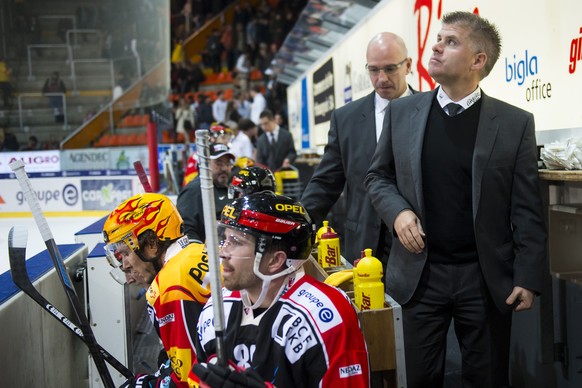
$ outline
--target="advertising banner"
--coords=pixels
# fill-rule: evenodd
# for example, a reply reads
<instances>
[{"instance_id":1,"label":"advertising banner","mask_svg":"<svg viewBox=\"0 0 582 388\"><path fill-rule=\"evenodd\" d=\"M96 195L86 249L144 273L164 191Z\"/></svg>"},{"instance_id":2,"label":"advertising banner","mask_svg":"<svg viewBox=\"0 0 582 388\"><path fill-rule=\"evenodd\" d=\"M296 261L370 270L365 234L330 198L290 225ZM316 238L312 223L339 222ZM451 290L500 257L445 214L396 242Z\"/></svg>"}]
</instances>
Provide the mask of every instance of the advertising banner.
<instances>
[{"instance_id":1,"label":"advertising banner","mask_svg":"<svg viewBox=\"0 0 582 388\"><path fill-rule=\"evenodd\" d=\"M0 153L0 174L5 173L10 173L12 172L9 166L10 163L15 160L22 160L25 165L25 171L30 172L56 172L61 170L61 159L59 150L48 150L46 151L30 151L10 152Z\"/></svg>"},{"instance_id":2,"label":"advertising banner","mask_svg":"<svg viewBox=\"0 0 582 388\"><path fill-rule=\"evenodd\" d=\"M63 150L61 154L62 158L61 163L63 170L104 170L110 168L110 152L108 148L95 148L91 149Z\"/></svg>"},{"instance_id":3,"label":"advertising banner","mask_svg":"<svg viewBox=\"0 0 582 388\"><path fill-rule=\"evenodd\" d=\"M335 108L334 85L334 80L333 59L330 59L326 62L317 70L313 74L313 103L315 124L330 121L331 113Z\"/></svg>"},{"instance_id":4,"label":"advertising banner","mask_svg":"<svg viewBox=\"0 0 582 388\"><path fill-rule=\"evenodd\" d=\"M43 211L61 211L65 212L82 210L80 181L78 178L31 178L31 183ZM19 184L16 179L2 180L2 185L0 185L0 212L30 212L30 209Z\"/></svg>"},{"instance_id":5,"label":"advertising banner","mask_svg":"<svg viewBox=\"0 0 582 388\"><path fill-rule=\"evenodd\" d=\"M83 210L111 210L124 200L133 195L133 187L131 179L81 179L82 203Z\"/></svg>"}]
</instances>

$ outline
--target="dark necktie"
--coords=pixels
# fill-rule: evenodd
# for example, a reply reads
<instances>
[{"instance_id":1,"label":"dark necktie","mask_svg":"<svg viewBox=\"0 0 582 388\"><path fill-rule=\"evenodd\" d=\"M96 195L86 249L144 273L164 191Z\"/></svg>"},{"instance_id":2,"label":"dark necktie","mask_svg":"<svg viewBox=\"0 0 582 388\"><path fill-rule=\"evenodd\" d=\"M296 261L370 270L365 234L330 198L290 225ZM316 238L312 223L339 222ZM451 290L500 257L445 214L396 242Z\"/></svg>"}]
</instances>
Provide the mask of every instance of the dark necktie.
<instances>
[{"instance_id":1,"label":"dark necktie","mask_svg":"<svg viewBox=\"0 0 582 388\"><path fill-rule=\"evenodd\" d=\"M274 134L270 133L268 135L269 141L269 143L272 147L275 143Z\"/></svg>"},{"instance_id":2,"label":"dark necktie","mask_svg":"<svg viewBox=\"0 0 582 388\"><path fill-rule=\"evenodd\" d=\"M449 114L450 117L457 115L461 109L462 108L461 105L454 103L450 103L446 105L446 106L448 110Z\"/></svg>"}]
</instances>

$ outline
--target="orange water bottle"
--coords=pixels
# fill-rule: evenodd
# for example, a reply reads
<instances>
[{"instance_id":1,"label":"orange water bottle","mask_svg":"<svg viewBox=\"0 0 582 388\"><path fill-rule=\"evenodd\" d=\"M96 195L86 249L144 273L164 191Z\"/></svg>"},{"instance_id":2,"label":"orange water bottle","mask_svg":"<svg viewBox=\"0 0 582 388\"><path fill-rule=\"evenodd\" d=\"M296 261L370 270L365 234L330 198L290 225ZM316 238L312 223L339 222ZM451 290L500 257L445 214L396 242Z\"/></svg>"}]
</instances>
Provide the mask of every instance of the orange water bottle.
<instances>
[{"instance_id":1,"label":"orange water bottle","mask_svg":"<svg viewBox=\"0 0 582 388\"><path fill-rule=\"evenodd\" d=\"M340 250L340 243L338 234L333 231L331 227L327 226L327 231L323 233L320 237L318 248L318 260L320 264L323 268L339 266L341 265Z\"/></svg>"},{"instance_id":2,"label":"orange water bottle","mask_svg":"<svg viewBox=\"0 0 582 388\"><path fill-rule=\"evenodd\" d=\"M365 255L357 264L354 270L354 293L356 306L360 311L372 309L384 308L384 285L381 280L383 276L383 267L381 261L372 256L372 249L364 249Z\"/></svg>"}]
</instances>

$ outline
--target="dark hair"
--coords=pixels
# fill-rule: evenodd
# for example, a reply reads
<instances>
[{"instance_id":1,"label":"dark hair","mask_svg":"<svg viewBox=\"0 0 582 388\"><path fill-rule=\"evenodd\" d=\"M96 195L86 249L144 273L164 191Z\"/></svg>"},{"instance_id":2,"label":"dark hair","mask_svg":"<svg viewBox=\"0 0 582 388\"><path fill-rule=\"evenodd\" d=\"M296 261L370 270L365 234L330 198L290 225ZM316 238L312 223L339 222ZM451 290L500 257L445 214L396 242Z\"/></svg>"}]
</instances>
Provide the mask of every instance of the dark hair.
<instances>
[{"instance_id":1,"label":"dark hair","mask_svg":"<svg viewBox=\"0 0 582 388\"><path fill-rule=\"evenodd\" d=\"M239 129L244 131L247 130L254 128L257 126L253 121L247 118L241 118L238 123L238 127Z\"/></svg>"},{"instance_id":2,"label":"dark hair","mask_svg":"<svg viewBox=\"0 0 582 388\"><path fill-rule=\"evenodd\" d=\"M497 27L486 19L470 12L456 11L444 15L442 19L442 24L452 24L464 26L470 30L470 38L472 47L476 53L483 52L487 55L487 60L481 72L481 80L489 74L499 57L501 49L501 37Z\"/></svg>"},{"instance_id":3,"label":"dark hair","mask_svg":"<svg viewBox=\"0 0 582 388\"><path fill-rule=\"evenodd\" d=\"M260 113L259 119L260 118L266 118L271 121L274 120L274 116L272 112L270 110L266 109Z\"/></svg>"},{"instance_id":4,"label":"dark hair","mask_svg":"<svg viewBox=\"0 0 582 388\"><path fill-rule=\"evenodd\" d=\"M139 234L138 238L138 242L140 249L142 249L150 244L156 244L158 248L158 254L165 252L172 243L177 240L161 240L156 234L153 230L149 229Z\"/></svg>"}]
</instances>

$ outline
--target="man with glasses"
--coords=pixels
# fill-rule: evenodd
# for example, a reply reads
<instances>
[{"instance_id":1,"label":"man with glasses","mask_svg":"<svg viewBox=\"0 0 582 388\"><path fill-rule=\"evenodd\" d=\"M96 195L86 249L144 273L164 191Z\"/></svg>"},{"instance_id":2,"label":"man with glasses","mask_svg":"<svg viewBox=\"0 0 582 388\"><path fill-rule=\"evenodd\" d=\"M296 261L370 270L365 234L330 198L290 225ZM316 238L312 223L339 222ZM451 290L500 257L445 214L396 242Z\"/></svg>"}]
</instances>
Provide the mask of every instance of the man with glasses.
<instances>
[{"instance_id":1,"label":"man with glasses","mask_svg":"<svg viewBox=\"0 0 582 388\"><path fill-rule=\"evenodd\" d=\"M202 197L200 177L198 176L187 184L180 192L177 199L177 207L184 221L184 232L188 237L191 242L205 243L205 236ZM230 151L227 145L219 143L210 144L210 167L213 181L216 216L218 220L223 207L229 202L228 197L228 185L230 181L230 176L235 157Z\"/></svg>"},{"instance_id":2,"label":"man with glasses","mask_svg":"<svg viewBox=\"0 0 582 388\"><path fill-rule=\"evenodd\" d=\"M412 60L408 55L406 46L402 38L392 33L382 32L373 37L368 45L366 56L367 62L366 66L374 91L366 96L335 110L332 114L328 140L322 160L306 188L301 201L315 222L320 225L345 189L346 212L344 241L350 241L343 250L345 258L351 262L358 258L362 249L371 248L376 256L382 260L385 267L390 247L390 238L385 239L386 229L377 213L373 208L366 192L363 182L382 129L384 112L390 101L414 93L406 81L406 77L411 71Z\"/></svg>"}]
</instances>

